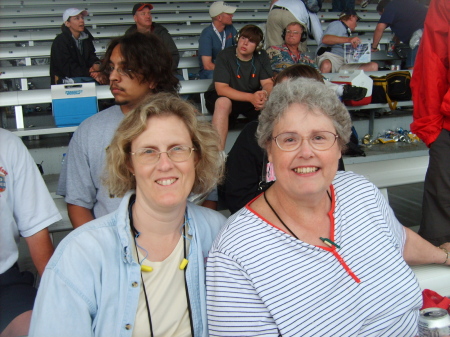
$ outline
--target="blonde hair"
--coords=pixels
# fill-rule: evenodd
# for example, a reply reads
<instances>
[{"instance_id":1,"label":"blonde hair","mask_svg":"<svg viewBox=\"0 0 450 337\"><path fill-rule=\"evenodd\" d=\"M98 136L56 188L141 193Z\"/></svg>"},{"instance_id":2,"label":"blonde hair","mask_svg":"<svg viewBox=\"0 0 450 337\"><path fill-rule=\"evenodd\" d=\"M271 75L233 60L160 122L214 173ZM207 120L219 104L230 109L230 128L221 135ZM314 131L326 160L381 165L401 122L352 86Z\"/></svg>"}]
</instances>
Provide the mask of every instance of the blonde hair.
<instances>
[{"instance_id":1,"label":"blonde hair","mask_svg":"<svg viewBox=\"0 0 450 337\"><path fill-rule=\"evenodd\" d=\"M198 120L198 113L194 106L175 95L167 93L159 93L147 96L135 110L129 112L119 126L107 151L107 164L103 180L112 195L122 197L128 190L136 188L136 181L129 169L131 161L130 154L132 141L145 131L149 119L155 116L176 116L184 122L190 134L195 152L198 157L198 161L195 167L196 175L193 187L191 192L198 194L207 193L222 180L224 166L224 161L219 149L220 140L218 134L209 122Z\"/></svg>"}]
</instances>

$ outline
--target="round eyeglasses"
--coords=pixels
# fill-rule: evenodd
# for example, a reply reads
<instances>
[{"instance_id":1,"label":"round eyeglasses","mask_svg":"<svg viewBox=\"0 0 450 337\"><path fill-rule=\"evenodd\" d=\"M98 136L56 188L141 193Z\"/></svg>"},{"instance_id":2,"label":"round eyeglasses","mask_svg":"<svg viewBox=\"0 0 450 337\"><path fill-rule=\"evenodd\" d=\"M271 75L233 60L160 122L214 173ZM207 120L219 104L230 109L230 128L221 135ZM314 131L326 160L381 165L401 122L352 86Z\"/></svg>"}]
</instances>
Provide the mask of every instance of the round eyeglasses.
<instances>
[{"instance_id":1,"label":"round eyeglasses","mask_svg":"<svg viewBox=\"0 0 450 337\"><path fill-rule=\"evenodd\" d=\"M334 144L339 136L331 132L325 131L320 131L314 133L308 137L304 138L295 133L287 132L289 133L282 133L273 138L279 148L283 151L294 151L298 149L301 145L303 139L306 139L311 147L316 150L322 151L330 149Z\"/></svg>"},{"instance_id":2,"label":"round eyeglasses","mask_svg":"<svg viewBox=\"0 0 450 337\"><path fill-rule=\"evenodd\" d=\"M139 148L134 152L130 152L130 154L135 156L138 161L143 164L151 164L156 163L159 159L162 153L166 153L169 158L174 162L183 162L188 160L194 150L196 149L188 146L175 146L167 151L159 151L155 149L151 148Z\"/></svg>"},{"instance_id":3,"label":"round eyeglasses","mask_svg":"<svg viewBox=\"0 0 450 337\"><path fill-rule=\"evenodd\" d=\"M109 65L105 67L105 73L109 76L115 69L119 75L122 76L132 77L132 76L134 72L133 70L120 68L115 68L111 65Z\"/></svg>"},{"instance_id":4,"label":"round eyeglasses","mask_svg":"<svg viewBox=\"0 0 450 337\"><path fill-rule=\"evenodd\" d=\"M286 30L286 34L291 34L296 35L300 34L300 31L298 31Z\"/></svg>"}]
</instances>

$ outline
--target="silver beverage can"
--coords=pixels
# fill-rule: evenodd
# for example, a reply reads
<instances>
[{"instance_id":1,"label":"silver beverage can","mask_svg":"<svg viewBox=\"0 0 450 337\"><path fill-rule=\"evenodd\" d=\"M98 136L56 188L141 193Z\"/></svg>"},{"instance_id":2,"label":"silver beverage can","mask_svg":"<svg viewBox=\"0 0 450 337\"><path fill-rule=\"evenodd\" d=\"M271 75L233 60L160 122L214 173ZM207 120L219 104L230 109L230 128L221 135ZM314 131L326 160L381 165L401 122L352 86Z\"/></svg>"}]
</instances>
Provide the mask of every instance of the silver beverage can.
<instances>
[{"instance_id":1,"label":"silver beverage can","mask_svg":"<svg viewBox=\"0 0 450 337\"><path fill-rule=\"evenodd\" d=\"M394 65L391 65L391 71L395 71L396 69L396 65L392 64Z\"/></svg>"},{"instance_id":2,"label":"silver beverage can","mask_svg":"<svg viewBox=\"0 0 450 337\"><path fill-rule=\"evenodd\" d=\"M418 326L419 333L419 337L437 337L450 336L450 316L445 309L437 308L428 308L420 311L419 321Z\"/></svg>"}]
</instances>

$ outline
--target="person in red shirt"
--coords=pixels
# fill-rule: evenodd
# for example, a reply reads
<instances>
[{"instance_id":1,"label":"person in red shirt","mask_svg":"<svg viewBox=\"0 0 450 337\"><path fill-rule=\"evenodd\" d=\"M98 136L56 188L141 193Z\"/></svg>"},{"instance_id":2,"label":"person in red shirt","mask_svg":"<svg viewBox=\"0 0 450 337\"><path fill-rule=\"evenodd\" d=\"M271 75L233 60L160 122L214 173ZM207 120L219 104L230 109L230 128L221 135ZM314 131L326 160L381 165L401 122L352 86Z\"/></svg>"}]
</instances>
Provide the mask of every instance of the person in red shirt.
<instances>
[{"instance_id":1,"label":"person in red shirt","mask_svg":"<svg viewBox=\"0 0 450 337\"><path fill-rule=\"evenodd\" d=\"M432 243L438 245L450 240L450 104L450 64L449 60L450 42L449 30L450 26L450 2L446 0L433 0L430 5L425 22L424 30L417 56L411 83L414 104L413 121L411 125L411 131L417 134L430 149L429 153L430 157L428 170L425 178L422 214L422 219L419 234Z\"/></svg>"}]
</instances>

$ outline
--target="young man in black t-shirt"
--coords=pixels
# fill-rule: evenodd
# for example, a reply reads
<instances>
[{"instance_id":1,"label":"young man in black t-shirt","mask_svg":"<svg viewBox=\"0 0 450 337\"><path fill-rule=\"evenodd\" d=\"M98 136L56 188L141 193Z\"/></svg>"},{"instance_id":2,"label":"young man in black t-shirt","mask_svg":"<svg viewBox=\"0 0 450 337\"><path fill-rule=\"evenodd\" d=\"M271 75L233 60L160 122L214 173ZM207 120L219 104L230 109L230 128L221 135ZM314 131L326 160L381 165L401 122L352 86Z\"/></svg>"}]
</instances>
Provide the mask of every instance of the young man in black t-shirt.
<instances>
[{"instance_id":1,"label":"young man in black t-shirt","mask_svg":"<svg viewBox=\"0 0 450 337\"><path fill-rule=\"evenodd\" d=\"M256 119L264 105L273 87L272 71L267 53L263 49L263 32L257 26L247 25L242 28L237 37L237 45L225 49L218 54L215 64L214 81L205 96L207 109L214 114L212 122L220 134L222 148L224 150L228 131L229 119L236 119L241 113L251 120Z\"/></svg>"}]
</instances>

